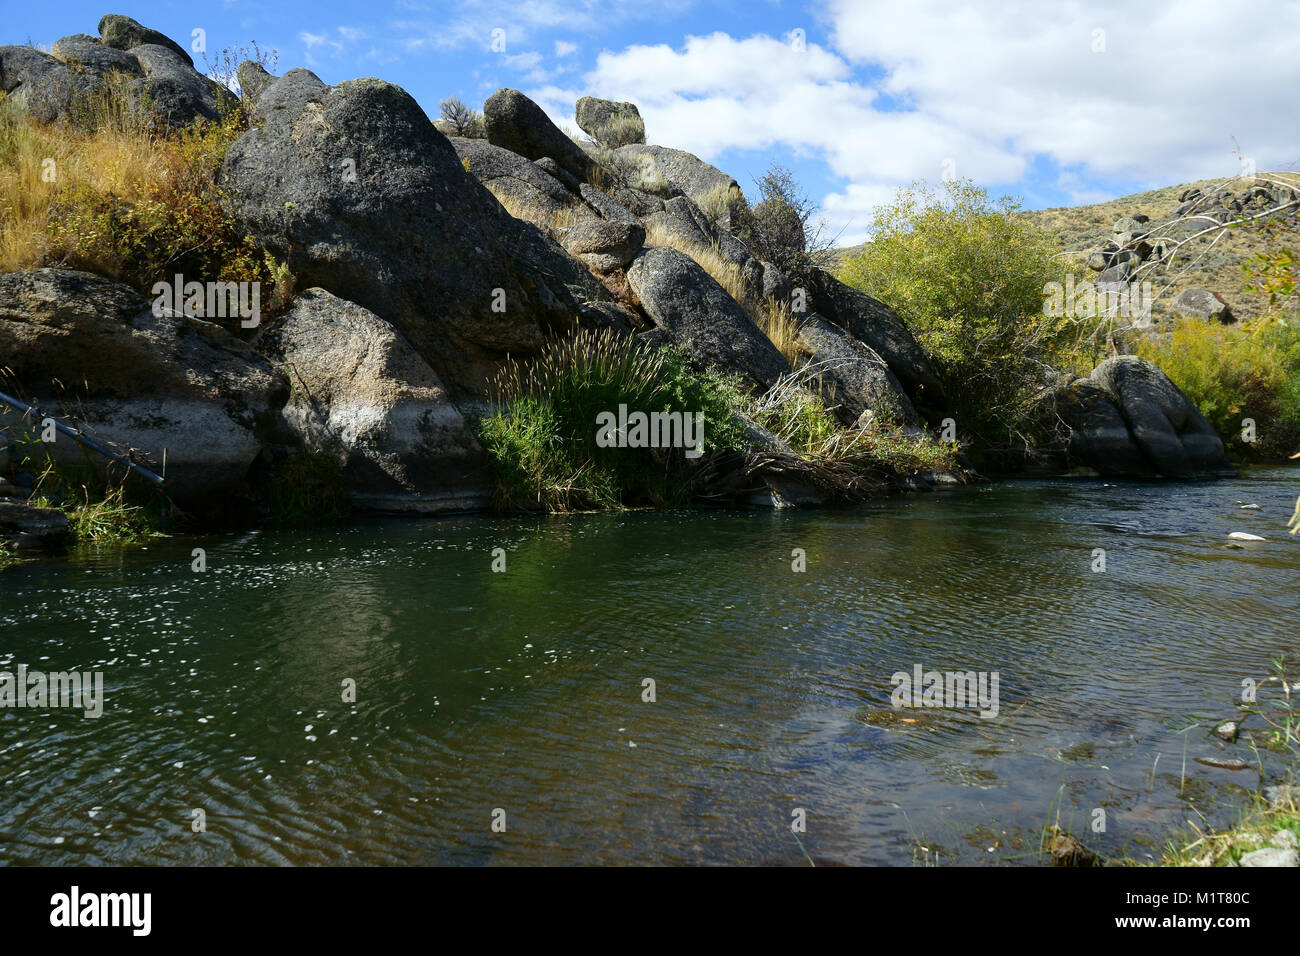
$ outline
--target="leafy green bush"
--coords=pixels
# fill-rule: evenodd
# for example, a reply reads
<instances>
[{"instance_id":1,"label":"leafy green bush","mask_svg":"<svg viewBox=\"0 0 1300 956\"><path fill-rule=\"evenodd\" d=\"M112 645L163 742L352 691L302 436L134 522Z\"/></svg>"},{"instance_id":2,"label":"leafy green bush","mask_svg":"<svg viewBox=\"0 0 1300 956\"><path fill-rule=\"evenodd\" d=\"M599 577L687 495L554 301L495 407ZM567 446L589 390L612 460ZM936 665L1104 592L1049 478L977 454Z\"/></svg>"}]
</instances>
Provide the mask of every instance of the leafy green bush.
<instances>
[{"instance_id":1,"label":"leafy green bush","mask_svg":"<svg viewBox=\"0 0 1300 956\"><path fill-rule=\"evenodd\" d=\"M1138 354L1160 367L1209 420L1221 436L1230 455L1241 460L1279 460L1300 449L1300 328L1277 318L1250 328L1226 326L1197 319L1182 319L1163 337L1144 340L1137 345ZM1243 436L1243 420L1247 417L1255 421L1255 442L1246 442Z\"/></svg>"},{"instance_id":2,"label":"leafy green bush","mask_svg":"<svg viewBox=\"0 0 1300 956\"><path fill-rule=\"evenodd\" d=\"M480 437L496 471L498 504L508 507L539 507L556 511L647 504L685 504L691 496L691 466L682 449L602 448L597 444L597 416L626 405L629 411L703 413L705 453L742 448L745 431L732 412L744 400L737 384L719 374L690 369L684 356L675 348L645 349L633 338L602 329L551 343L534 363L511 363L496 382L501 411L481 422Z\"/></svg>"},{"instance_id":3,"label":"leafy green bush","mask_svg":"<svg viewBox=\"0 0 1300 956\"><path fill-rule=\"evenodd\" d=\"M1008 197L992 203L984 190L969 181L949 180L941 194L921 183L900 191L895 202L876 210L872 242L842 265L840 279L897 309L932 359L942 379L960 431L978 441L999 442L1013 434L1035 390L1043 383L1047 366L1057 361L1075 337L1069 322L1044 316L1044 286L1061 275L1051 264L1052 250L1048 239L1036 230Z\"/></svg>"}]
</instances>

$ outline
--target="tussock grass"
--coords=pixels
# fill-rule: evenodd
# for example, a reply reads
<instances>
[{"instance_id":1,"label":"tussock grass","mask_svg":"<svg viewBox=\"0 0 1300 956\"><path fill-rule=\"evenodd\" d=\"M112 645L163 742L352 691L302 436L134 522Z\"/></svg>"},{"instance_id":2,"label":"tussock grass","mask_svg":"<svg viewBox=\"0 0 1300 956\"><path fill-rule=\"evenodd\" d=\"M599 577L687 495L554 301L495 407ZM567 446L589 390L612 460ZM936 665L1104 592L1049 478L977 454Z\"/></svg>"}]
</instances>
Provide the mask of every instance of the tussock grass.
<instances>
[{"instance_id":1,"label":"tussock grass","mask_svg":"<svg viewBox=\"0 0 1300 956\"><path fill-rule=\"evenodd\" d=\"M626 145L644 142L645 136L644 121L638 118L626 115L620 114L613 118L600 129L600 141L611 148L616 148Z\"/></svg>"},{"instance_id":2,"label":"tussock grass","mask_svg":"<svg viewBox=\"0 0 1300 956\"><path fill-rule=\"evenodd\" d=\"M726 214L745 203L743 192L736 186L728 184L716 186L707 193L695 200L697 206L708 218L710 222L715 224Z\"/></svg>"},{"instance_id":3,"label":"tussock grass","mask_svg":"<svg viewBox=\"0 0 1300 956\"><path fill-rule=\"evenodd\" d=\"M631 337L606 330L586 330L570 338L555 340L532 362L509 362L494 383L499 412L481 423L480 435L496 474L496 500L501 507L568 511L595 508L616 509L634 505L687 504L692 497L691 466L681 449L600 448L596 443L597 415L626 405L630 411L704 413L704 452L740 449L745 432L733 414L743 399L735 383L718 374L688 369L684 356L674 348L647 349Z\"/></svg>"}]
</instances>

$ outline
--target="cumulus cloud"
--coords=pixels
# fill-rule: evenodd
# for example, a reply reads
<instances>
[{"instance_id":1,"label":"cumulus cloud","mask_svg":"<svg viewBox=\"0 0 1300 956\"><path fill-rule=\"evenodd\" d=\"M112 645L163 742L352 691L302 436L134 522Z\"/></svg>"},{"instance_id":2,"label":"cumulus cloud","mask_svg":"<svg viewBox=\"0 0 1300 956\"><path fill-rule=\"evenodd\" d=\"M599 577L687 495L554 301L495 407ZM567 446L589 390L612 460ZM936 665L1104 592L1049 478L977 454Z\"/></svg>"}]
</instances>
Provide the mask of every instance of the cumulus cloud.
<instances>
[{"instance_id":1,"label":"cumulus cloud","mask_svg":"<svg viewBox=\"0 0 1300 956\"><path fill-rule=\"evenodd\" d=\"M1153 0L1137 6L1112 0L1047 6L1027 0L963 9L935 0L906 3L830 0L818 15L830 42L820 45L802 35L734 37L724 32L686 37L681 46L639 45L600 54L579 88L546 87L532 92L555 117L569 122L575 97L588 94L638 102L652 141L679 146L709 159L728 149L782 148L822 158L848 185L824 198L824 209L837 229L851 219L857 232L873 207L912 180L957 175L988 184L1016 184L1041 160L1060 173L1055 186L1076 202L1095 201L1105 181L1171 183L1236 172L1233 141L1263 170L1300 161L1300 110L1294 92L1300 85L1300 60L1289 47L1300 30L1300 4L1261 0L1247 17L1223 4Z\"/></svg>"}]
</instances>

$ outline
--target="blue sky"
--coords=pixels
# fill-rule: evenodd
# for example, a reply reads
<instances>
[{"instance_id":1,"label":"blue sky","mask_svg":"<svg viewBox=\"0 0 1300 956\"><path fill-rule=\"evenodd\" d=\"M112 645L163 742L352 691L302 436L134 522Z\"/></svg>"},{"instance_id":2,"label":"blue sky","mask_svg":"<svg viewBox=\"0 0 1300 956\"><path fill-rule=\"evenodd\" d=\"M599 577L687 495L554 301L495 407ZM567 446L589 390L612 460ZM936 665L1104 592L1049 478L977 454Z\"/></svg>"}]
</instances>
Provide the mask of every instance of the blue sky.
<instances>
[{"instance_id":1,"label":"blue sky","mask_svg":"<svg viewBox=\"0 0 1300 956\"><path fill-rule=\"evenodd\" d=\"M377 0L371 3L244 0L104 4L67 0L56 4L10 4L0 41L44 45L70 33L93 33L103 12L124 13L190 47L201 29L208 53L252 41L279 52L278 72L305 65L328 83L374 75L405 87L434 118L441 99L454 93L476 108L496 89L509 85L532 95L559 123L572 125L573 101L584 93L638 102L650 141L693 151L733 175L752 196L754 179L776 160L790 167L845 242L862 239L872 208L912 181L968 176L994 193L1020 196L1030 208L1086 203L1192 179L1236 175L1245 160L1260 169L1297 169L1300 153L1300 59L1293 48L1300 31L1300 2L1256 2L1247 9L1199 0L981 3L729 0Z\"/></svg>"}]
</instances>

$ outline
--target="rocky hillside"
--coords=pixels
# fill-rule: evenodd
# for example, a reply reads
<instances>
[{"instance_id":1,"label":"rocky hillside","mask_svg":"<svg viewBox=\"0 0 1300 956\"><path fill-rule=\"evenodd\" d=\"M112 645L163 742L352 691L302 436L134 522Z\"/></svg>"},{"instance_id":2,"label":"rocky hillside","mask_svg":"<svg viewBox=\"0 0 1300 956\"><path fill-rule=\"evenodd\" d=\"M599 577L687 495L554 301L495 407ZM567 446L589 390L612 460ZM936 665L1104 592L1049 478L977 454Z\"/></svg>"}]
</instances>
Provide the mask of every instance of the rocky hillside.
<instances>
[{"instance_id":1,"label":"rocky hillside","mask_svg":"<svg viewBox=\"0 0 1300 956\"><path fill-rule=\"evenodd\" d=\"M1138 223L1148 245L1155 245L1150 236L1160 236L1160 227L1178 223L1180 228L1170 234L1176 238L1207 229L1212 230L1181 249L1172 265L1155 270L1151 280L1159 294L1151 309L1156 319L1181 314L1207 318L1207 310L1196 305L1197 297L1183 294L1191 290L1206 290L1226 308L1210 303L1218 317L1247 321L1263 314L1268 308L1268 296L1244 290L1248 283L1242 269L1258 254L1279 247L1300 248L1300 205L1295 201L1300 189L1300 173L1280 172L1246 178L1201 181L1144 192L1094 205L1041 210L1028 213L1031 220L1054 239L1060 250L1076 253L1066 260L1085 266L1092 255L1117 251L1125 219ZM1225 230L1212 228L1225 223L1241 223Z\"/></svg>"},{"instance_id":2,"label":"rocky hillside","mask_svg":"<svg viewBox=\"0 0 1300 956\"><path fill-rule=\"evenodd\" d=\"M1135 252L1152 267L1141 271L1140 278L1151 280L1155 295L1151 316L1157 321L1179 315L1249 321L1267 312L1269 296L1245 290L1249 283L1242 270L1257 254L1280 248L1300 248L1300 202L1300 174L1284 171L1243 178L1206 180L1155 189L1095 204L1029 211L1025 214L1064 254L1061 261L1080 273L1112 267L1116 252ZM1170 245L1204 232L1180 247L1170 261L1155 268L1151 258L1159 239ZM863 249L862 244L837 250L834 268ZM1112 274L1116 282L1130 280L1129 269L1123 268Z\"/></svg>"},{"instance_id":3,"label":"rocky hillside","mask_svg":"<svg viewBox=\"0 0 1300 956\"><path fill-rule=\"evenodd\" d=\"M420 513L485 507L492 482L478 424L497 410L499 374L581 330L608 330L654 349L671 344L701 376L708 368L728 375L743 396L730 414L746 421L749 445L739 453L706 455L690 466L711 502L783 507L849 498L862 487L851 459L801 452L745 417L801 386L824 397L842 449L869 442L886 424L911 442L925 439L949 417L943 384L928 356L895 311L816 268L795 276L755 257L737 233L748 202L732 177L684 151L646 143L636 106L587 98L576 111L589 140L576 144L519 90L501 89L485 102L482 138L446 137L405 90L373 77L328 85L304 68L276 77L247 62L241 68L243 130L226 148L216 179L224 214L258 251L288 266L300 292L278 316L212 311L227 275L146 276L141 288L52 262L0 276L0 360L11 401L0 421L0 496L8 495L0 530L21 528L32 480L21 464L47 417L65 428L43 448L63 465L133 465L164 474L169 497L196 511L260 493L258 481L295 455L325 455L338 463L354 507ZM77 123L84 104L105 93L120 94L137 119L164 129L211 119L228 95L198 74L176 44L126 17L107 16L95 36L60 39L49 55L21 45L0 47L0 84L22 122ZM1061 469L1083 464L1105 473L1184 477L1228 470L1221 442L1186 398L1154 367L1132 358L1110 365L1059 411L1081 434L1054 449ZM775 308L794 314L788 342L767 326ZM936 475L903 474L905 487L925 488Z\"/></svg>"}]
</instances>

